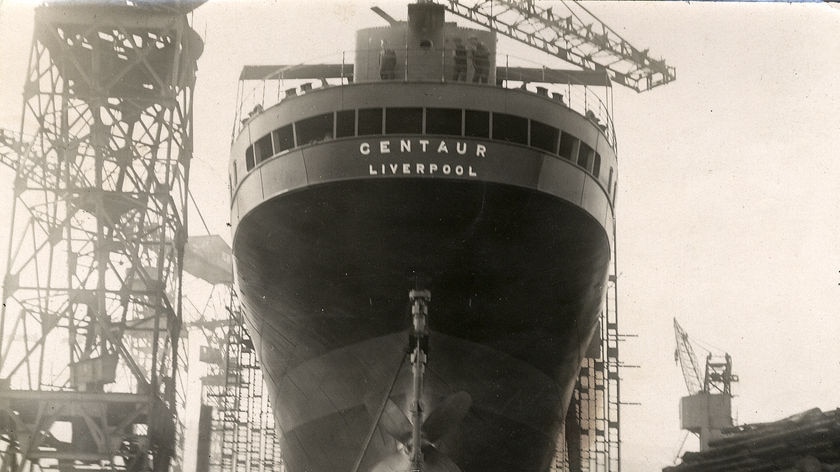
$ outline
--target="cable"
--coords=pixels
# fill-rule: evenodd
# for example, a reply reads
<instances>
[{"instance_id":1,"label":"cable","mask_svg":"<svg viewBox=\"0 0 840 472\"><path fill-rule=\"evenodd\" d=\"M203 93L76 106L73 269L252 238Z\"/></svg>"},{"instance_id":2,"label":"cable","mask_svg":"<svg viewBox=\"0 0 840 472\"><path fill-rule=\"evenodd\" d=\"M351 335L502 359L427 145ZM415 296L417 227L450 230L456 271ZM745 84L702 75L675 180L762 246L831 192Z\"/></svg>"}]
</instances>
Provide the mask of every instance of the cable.
<instances>
[{"instance_id":1,"label":"cable","mask_svg":"<svg viewBox=\"0 0 840 472\"><path fill-rule=\"evenodd\" d=\"M201 211L196 202L192 192L188 188L187 192L195 208L198 213L200 219L203 224L208 236L212 235Z\"/></svg>"},{"instance_id":2,"label":"cable","mask_svg":"<svg viewBox=\"0 0 840 472\"><path fill-rule=\"evenodd\" d=\"M685 433L677 451L677 452L672 462L674 464L676 464L679 458L684 446L688 436L689 432L685 430Z\"/></svg>"},{"instance_id":3,"label":"cable","mask_svg":"<svg viewBox=\"0 0 840 472\"><path fill-rule=\"evenodd\" d=\"M708 353L712 354L716 354L725 353L726 350L707 342L701 341L703 340L693 339L694 342ZM717 353L713 352L717 350Z\"/></svg>"},{"instance_id":4,"label":"cable","mask_svg":"<svg viewBox=\"0 0 840 472\"><path fill-rule=\"evenodd\" d=\"M388 390L379 409L376 417L372 424L361 451L352 469L352 472L358 472L361 463L365 456L373 436L383 414L391 395L392 391L401 371L408 353L407 352L402 355L400 363L391 382Z\"/></svg>"}]
</instances>

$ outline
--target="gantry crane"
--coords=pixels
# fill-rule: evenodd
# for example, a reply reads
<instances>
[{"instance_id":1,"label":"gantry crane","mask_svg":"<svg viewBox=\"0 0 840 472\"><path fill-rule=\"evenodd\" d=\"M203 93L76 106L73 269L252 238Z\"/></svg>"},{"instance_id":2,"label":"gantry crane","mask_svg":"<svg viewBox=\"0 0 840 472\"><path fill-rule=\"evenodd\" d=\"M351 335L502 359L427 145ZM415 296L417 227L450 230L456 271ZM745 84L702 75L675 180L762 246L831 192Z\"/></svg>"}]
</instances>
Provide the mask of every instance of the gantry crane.
<instances>
[{"instance_id":1,"label":"gantry crane","mask_svg":"<svg viewBox=\"0 0 840 472\"><path fill-rule=\"evenodd\" d=\"M718 436L722 428L732 426L731 403L732 393L731 384L738 381L738 377L732 373L732 360L729 354L725 353L722 359L709 353L705 360L705 365L701 375L701 369L688 335L675 318L674 325L676 344L675 359L680 365L689 395L681 399L681 427L699 436L701 450L705 450L710 440Z\"/></svg>"},{"instance_id":2,"label":"gantry crane","mask_svg":"<svg viewBox=\"0 0 840 472\"><path fill-rule=\"evenodd\" d=\"M191 3L111 2L106 5L56 3L36 8L32 46L24 90L24 114L20 132L0 132L0 162L15 169L9 250L0 311L0 472L59 470L63 472L87 471L164 472L178 463L178 364L183 352L181 341L181 272L186 230L186 194L192 147L192 93L201 42L186 16L196 5Z\"/></svg>"}]
</instances>

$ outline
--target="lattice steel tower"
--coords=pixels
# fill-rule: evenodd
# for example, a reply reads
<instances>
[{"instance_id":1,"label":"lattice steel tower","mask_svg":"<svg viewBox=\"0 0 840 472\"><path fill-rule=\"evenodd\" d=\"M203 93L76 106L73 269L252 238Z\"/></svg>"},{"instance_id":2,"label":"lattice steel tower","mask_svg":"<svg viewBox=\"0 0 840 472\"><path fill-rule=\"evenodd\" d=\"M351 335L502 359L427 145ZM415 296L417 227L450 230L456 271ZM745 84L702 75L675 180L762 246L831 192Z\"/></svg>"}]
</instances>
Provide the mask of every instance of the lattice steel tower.
<instances>
[{"instance_id":1,"label":"lattice steel tower","mask_svg":"<svg viewBox=\"0 0 840 472\"><path fill-rule=\"evenodd\" d=\"M192 100L196 63L203 44L186 19L197 3L109 2L92 5L62 3L38 8L24 92L24 114L18 141L5 134L5 145L17 152L11 237L0 324L0 433L1 471L53 470L168 471L176 448L176 377L181 321L180 299L183 245L186 239L187 184L192 153Z\"/></svg>"}]
</instances>

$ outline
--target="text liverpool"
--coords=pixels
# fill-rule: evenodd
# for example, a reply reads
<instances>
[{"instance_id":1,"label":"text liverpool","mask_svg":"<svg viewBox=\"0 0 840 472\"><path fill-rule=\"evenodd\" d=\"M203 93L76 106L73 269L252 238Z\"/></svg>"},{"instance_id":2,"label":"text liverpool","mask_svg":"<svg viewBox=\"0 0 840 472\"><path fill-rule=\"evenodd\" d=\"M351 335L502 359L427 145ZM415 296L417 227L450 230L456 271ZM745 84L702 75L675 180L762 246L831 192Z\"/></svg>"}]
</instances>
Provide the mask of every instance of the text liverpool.
<instances>
[{"instance_id":1,"label":"text liverpool","mask_svg":"<svg viewBox=\"0 0 840 472\"><path fill-rule=\"evenodd\" d=\"M370 142L365 141L359 144L359 151L362 156L396 157L400 154L409 153L433 154L442 157L455 157L478 158L486 157L487 148L482 144L457 141L419 139L395 139ZM464 164L427 162L420 163L414 162L408 162L392 163L369 164L369 175L433 175L474 177L478 175L471 165Z\"/></svg>"}]
</instances>

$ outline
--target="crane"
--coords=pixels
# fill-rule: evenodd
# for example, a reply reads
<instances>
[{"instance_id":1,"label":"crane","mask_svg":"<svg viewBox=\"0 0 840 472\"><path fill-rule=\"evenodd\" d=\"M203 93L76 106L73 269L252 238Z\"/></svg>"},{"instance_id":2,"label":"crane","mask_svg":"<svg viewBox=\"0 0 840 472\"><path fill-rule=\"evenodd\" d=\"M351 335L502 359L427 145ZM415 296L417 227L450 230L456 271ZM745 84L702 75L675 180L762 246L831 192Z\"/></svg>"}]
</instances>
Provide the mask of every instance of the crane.
<instances>
[{"instance_id":1,"label":"crane","mask_svg":"<svg viewBox=\"0 0 840 472\"><path fill-rule=\"evenodd\" d=\"M701 369L687 333L674 318L674 327L676 342L675 359L680 365L689 395L681 399L680 414L682 428L699 436L701 450L707 449L710 441L719 436L722 429L732 425L731 404L731 383L738 381L738 377L732 373L732 358L727 352L722 358L713 357L711 353L706 356L704 369L701 376Z\"/></svg>"},{"instance_id":2,"label":"crane","mask_svg":"<svg viewBox=\"0 0 840 472\"><path fill-rule=\"evenodd\" d=\"M673 319L676 342L675 359L681 367L687 389L690 395L698 393L703 390L703 383L701 379L699 366L694 351L687 334L675 318Z\"/></svg>"},{"instance_id":3,"label":"crane","mask_svg":"<svg viewBox=\"0 0 840 472\"><path fill-rule=\"evenodd\" d=\"M581 68L585 72L605 75L612 81L640 93L676 80L676 69L661 59L654 58L647 49L636 48L578 2L563 1L546 8L536 5L535 0L439 0L430 2L442 5L449 12ZM353 65L341 64L245 66L239 80L263 80L275 78L291 79L318 78L353 78ZM399 22L378 7L372 7L373 11L392 25ZM524 68L519 68L520 76L544 76L545 69L530 73Z\"/></svg>"},{"instance_id":4,"label":"crane","mask_svg":"<svg viewBox=\"0 0 840 472\"><path fill-rule=\"evenodd\" d=\"M722 359L715 357L710 353L706 356L704 368L702 372L688 335L674 317L674 326L676 342L675 359L680 365L689 395L694 395L700 393L719 393L731 395L731 383L738 381L738 376L732 373L732 360L729 354L725 353Z\"/></svg>"},{"instance_id":5,"label":"crane","mask_svg":"<svg viewBox=\"0 0 840 472\"><path fill-rule=\"evenodd\" d=\"M147 2L110 2L106 5L47 4L36 9L20 132L0 130L0 163L15 169L8 255L0 311L0 416L11 419L0 426L3 458L0 471L41 470L47 466L63 470L164 471L180 466L175 438L183 423L179 362L185 352L181 338L182 255L187 233L185 216L190 158L192 154L192 94L196 62L203 46L186 16L196 5L185 2L160 7ZM52 434L54 424L67 429L61 434Z\"/></svg>"},{"instance_id":6,"label":"crane","mask_svg":"<svg viewBox=\"0 0 840 472\"><path fill-rule=\"evenodd\" d=\"M640 92L668 83L676 79L676 70L662 59L652 58L647 49L641 50L633 46L614 30L600 20L580 3L571 1L551 2L552 7L543 7L536 4L535 0L445 0L437 3L443 4L448 11L586 70L606 73L612 81Z\"/></svg>"}]
</instances>

